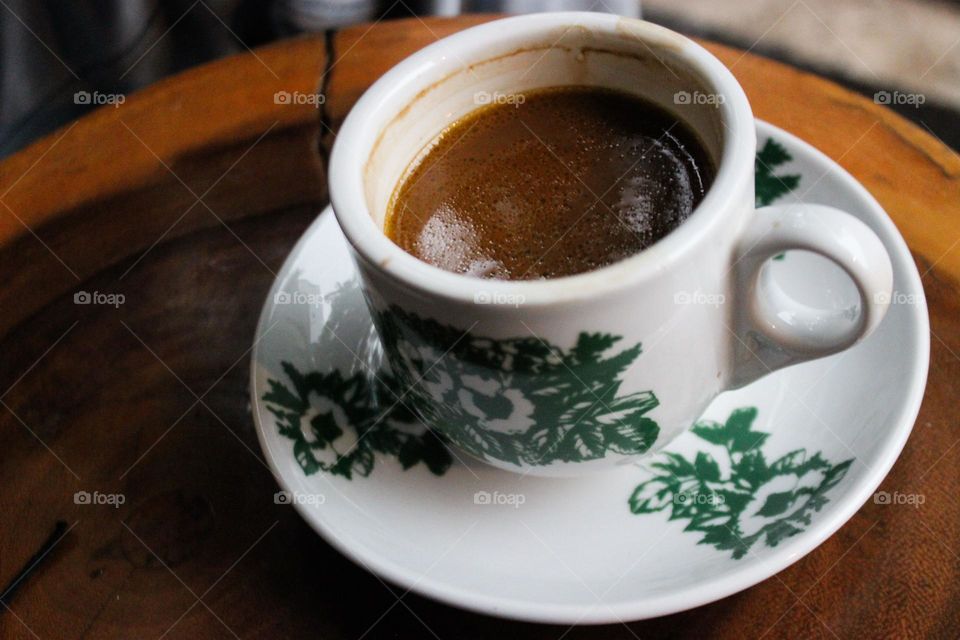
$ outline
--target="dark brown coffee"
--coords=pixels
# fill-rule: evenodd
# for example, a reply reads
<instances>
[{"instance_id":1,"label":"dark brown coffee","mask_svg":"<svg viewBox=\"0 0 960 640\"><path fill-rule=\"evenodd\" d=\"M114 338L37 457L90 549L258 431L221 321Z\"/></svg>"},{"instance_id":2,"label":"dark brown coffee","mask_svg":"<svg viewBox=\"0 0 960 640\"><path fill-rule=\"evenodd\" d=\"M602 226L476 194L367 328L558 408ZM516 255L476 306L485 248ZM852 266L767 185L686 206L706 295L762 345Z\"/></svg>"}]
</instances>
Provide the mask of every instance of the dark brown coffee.
<instances>
[{"instance_id":1,"label":"dark brown coffee","mask_svg":"<svg viewBox=\"0 0 960 640\"><path fill-rule=\"evenodd\" d=\"M702 144L684 123L657 106L621 92L586 87L564 87L531 92L477 110L447 128L426 150L400 183L390 203L385 228L388 237L409 253L442 269L478 277L515 280L559 277L598 269L641 251L681 224L702 200L715 174Z\"/></svg>"}]
</instances>

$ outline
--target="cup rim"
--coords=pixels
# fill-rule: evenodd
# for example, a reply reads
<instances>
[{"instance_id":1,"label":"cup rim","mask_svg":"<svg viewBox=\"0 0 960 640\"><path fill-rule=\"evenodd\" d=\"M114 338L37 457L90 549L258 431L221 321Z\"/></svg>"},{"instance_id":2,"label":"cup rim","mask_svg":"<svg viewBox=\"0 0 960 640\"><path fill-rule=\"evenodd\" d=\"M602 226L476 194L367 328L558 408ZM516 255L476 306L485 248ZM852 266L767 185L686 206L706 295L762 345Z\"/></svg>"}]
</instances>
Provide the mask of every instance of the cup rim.
<instances>
[{"instance_id":1,"label":"cup rim","mask_svg":"<svg viewBox=\"0 0 960 640\"><path fill-rule=\"evenodd\" d=\"M523 307L544 306L603 296L660 276L667 268L683 260L719 226L743 189L745 181L753 182L756 132L753 114L744 91L729 70L717 58L691 39L653 23L604 13L582 12L557 12L524 15L495 20L465 30L439 40L404 59L373 84L357 102L344 121L331 152L328 176L330 198L336 219L356 254L371 268L415 290L455 302L470 303L491 292L523 301ZM701 74L724 99L717 107L723 129L723 140L717 173L707 194L688 219L658 241L634 255L598 269L559 278L531 280L490 280L447 271L418 259L392 242L375 222L367 205L364 187L365 167L381 131L370 123L389 123L421 90L469 64L489 59L490 43L527 37L535 38L560 28L578 27L630 37L652 52L669 47L673 56Z\"/></svg>"}]
</instances>

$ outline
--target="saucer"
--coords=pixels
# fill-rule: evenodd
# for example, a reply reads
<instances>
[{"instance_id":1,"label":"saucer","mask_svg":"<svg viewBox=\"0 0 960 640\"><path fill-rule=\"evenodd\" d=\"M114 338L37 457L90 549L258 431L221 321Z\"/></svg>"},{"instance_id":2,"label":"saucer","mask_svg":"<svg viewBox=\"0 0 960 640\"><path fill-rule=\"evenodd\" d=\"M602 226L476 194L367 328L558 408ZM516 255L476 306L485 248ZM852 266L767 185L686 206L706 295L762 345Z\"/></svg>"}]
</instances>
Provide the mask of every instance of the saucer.
<instances>
[{"instance_id":1,"label":"saucer","mask_svg":"<svg viewBox=\"0 0 960 640\"><path fill-rule=\"evenodd\" d=\"M842 526L874 492L903 448L919 409L928 369L929 329L926 305L917 270L901 235L871 195L837 164L796 137L758 121L757 206L794 200L832 205L853 214L873 229L884 243L894 265L894 291L887 316L873 336L841 354L784 369L742 389L720 395L693 428L653 455L609 473L572 479L538 478L497 470L445 445L410 414L383 358L345 241L329 209L316 219L289 255L262 309L252 356L251 391L254 420L265 455L281 487L274 500L290 503L325 540L366 569L401 587L458 607L521 620L568 624L619 622L669 614L717 600L758 583L800 559ZM779 287L797 300L819 308L847 309L858 302L856 289L837 266L805 251L790 251L768 264Z\"/></svg>"}]
</instances>

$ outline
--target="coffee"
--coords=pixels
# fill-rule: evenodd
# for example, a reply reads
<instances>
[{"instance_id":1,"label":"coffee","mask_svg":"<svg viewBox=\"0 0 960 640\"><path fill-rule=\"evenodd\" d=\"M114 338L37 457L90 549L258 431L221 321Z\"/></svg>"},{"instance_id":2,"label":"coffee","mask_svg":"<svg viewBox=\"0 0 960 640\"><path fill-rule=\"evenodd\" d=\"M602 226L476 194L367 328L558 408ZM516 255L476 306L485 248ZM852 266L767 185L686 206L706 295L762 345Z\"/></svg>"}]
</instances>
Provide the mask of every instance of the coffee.
<instances>
[{"instance_id":1,"label":"coffee","mask_svg":"<svg viewBox=\"0 0 960 640\"><path fill-rule=\"evenodd\" d=\"M659 107L625 93L589 87L559 87L506 97L475 111L451 125L428 146L398 185L387 212L385 231L390 239L410 254L443 269L477 277L516 280L560 277L594 270L630 256L646 248L681 224L702 200L715 173L704 148L687 125Z\"/></svg>"}]
</instances>

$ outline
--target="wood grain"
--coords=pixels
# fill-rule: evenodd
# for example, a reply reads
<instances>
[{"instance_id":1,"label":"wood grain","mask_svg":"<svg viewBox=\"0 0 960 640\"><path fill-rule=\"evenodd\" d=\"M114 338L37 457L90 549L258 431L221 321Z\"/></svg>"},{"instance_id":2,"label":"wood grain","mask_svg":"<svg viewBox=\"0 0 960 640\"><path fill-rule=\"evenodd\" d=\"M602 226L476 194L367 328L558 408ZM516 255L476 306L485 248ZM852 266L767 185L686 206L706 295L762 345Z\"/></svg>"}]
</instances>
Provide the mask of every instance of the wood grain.
<instances>
[{"instance_id":1,"label":"wood grain","mask_svg":"<svg viewBox=\"0 0 960 640\"><path fill-rule=\"evenodd\" d=\"M154 243L265 210L293 204L320 203L326 198L318 149L320 127L317 104L278 104L274 97L278 91L312 96L319 86L326 59L324 41L321 37L292 40L245 55L235 56L156 83L118 107L101 108L0 163L0 270L8 279L0 290L0 334L104 267L148 249Z\"/></svg>"},{"instance_id":2,"label":"wood grain","mask_svg":"<svg viewBox=\"0 0 960 640\"><path fill-rule=\"evenodd\" d=\"M246 387L249 349L260 304L281 261L325 200L323 161L339 123L365 88L398 60L436 39L487 17L366 24L324 37L288 41L179 75L131 97L120 109L102 109L0 163L0 346L0 591L13 581L62 520L69 530L0 607L0 636L12 638L285 637L585 638L589 637L954 638L960 628L960 438L955 407L960 369L960 158L932 136L887 110L824 80L738 50L705 43L739 77L760 117L801 136L838 161L874 193L903 232L924 274L934 334L929 385L916 429L883 488L926 496L920 508L867 504L838 533L800 562L750 590L693 611L629 625L573 628L512 623L460 611L400 592L351 564L319 539L289 507L272 504L276 484L263 462L252 426ZM80 491L122 492L127 501L118 508L75 505L72 495ZM124 294L119 308L73 304L75 290ZM276 104L276 91L311 93L319 88L327 99L323 106Z\"/></svg>"}]
</instances>

